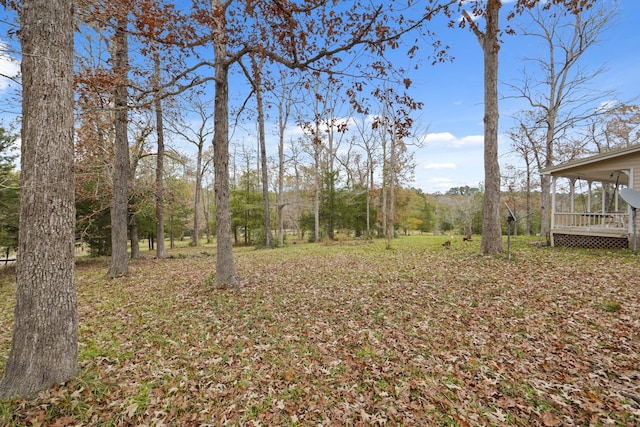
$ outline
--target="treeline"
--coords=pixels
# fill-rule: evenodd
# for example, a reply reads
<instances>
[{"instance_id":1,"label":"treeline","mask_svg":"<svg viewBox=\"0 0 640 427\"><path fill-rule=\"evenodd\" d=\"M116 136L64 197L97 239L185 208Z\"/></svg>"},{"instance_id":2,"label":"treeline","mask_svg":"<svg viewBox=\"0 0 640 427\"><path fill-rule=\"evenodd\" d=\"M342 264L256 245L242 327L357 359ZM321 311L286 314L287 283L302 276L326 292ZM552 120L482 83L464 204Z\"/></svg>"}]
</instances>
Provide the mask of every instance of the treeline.
<instances>
[{"instance_id":1,"label":"treeline","mask_svg":"<svg viewBox=\"0 0 640 427\"><path fill-rule=\"evenodd\" d=\"M318 234L320 239L367 238L383 238L383 190L380 182L374 180L371 186L352 177L357 173L356 161L323 173L318 200ZM432 233L437 234L481 234L483 197L482 188L465 186L451 188L446 193L426 194L422 190L398 185L394 190L394 234ZM164 205L166 224L164 237L172 248L175 240L194 239L195 234L210 244L216 231L214 192L212 172L207 167L203 176L205 184L199 193L200 203L195 211L196 161L176 151L168 157L165 167L164 185L166 201ZM279 196L276 191L269 191L271 211L271 229L275 231L274 245L286 244L288 237L315 241L316 221L314 213L315 184L311 167L303 163L301 155L297 163L291 161L284 177L283 193ZM264 216L261 175L255 165L256 153L245 147L233 159L231 187L231 218L234 244L265 246ZM110 194L108 174L88 173L89 166L82 157L78 162L78 177L76 186L77 241L87 243L93 256L111 254ZM152 155L140 155L132 145L131 152L136 164L132 188L129 193L130 227L135 225L134 235L152 245L157 240L155 208L155 161ZM17 156L15 144L17 136L0 127L0 247L13 248L17 247L19 186L15 162ZM503 199L520 216L525 217L525 193L516 191L503 192ZM516 226L516 234L536 233L540 226L539 206L535 212ZM268 185L277 189L278 179L274 176ZM194 216L198 217L199 231L194 230ZM282 228L278 227L278 210L282 218ZM273 177L275 165L267 176ZM532 199L540 199L537 192Z\"/></svg>"}]
</instances>

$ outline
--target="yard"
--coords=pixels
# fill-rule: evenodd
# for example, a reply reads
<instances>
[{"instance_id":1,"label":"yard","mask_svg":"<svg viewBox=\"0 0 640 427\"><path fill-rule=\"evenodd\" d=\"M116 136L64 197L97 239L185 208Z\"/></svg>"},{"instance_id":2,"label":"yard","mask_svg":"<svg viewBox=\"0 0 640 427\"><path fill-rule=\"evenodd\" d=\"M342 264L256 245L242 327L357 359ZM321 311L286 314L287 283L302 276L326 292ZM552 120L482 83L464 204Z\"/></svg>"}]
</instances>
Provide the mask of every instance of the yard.
<instances>
[{"instance_id":1,"label":"yard","mask_svg":"<svg viewBox=\"0 0 640 427\"><path fill-rule=\"evenodd\" d=\"M536 247L523 237L512 238L512 259L478 256L479 237L468 243L456 236L449 247L442 246L445 237L413 236L394 240L392 250L385 250L383 241L344 242L326 245L300 243L276 250L237 249L235 265L245 284L241 291L214 290L211 277L215 262L215 247L176 248L166 260L145 259L132 262L128 277L106 280L107 260L81 260L77 269L80 318L80 369L75 380L42 392L32 399L0 402L0 425L103 426L154 425L439 425L462 426L489 425L640 425L640 262L632 252ZM11 269L0 269L0 354L4 360L9 352L15 291Z\"/></svg>"}]
</instances>

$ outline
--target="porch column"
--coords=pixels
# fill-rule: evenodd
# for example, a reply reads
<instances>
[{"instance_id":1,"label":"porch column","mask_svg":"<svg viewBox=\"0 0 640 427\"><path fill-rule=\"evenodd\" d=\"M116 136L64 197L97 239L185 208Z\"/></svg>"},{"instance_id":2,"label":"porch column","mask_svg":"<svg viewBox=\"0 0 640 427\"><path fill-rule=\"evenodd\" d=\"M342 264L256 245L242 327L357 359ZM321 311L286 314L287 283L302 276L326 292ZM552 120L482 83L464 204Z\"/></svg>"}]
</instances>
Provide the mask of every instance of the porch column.
<instances>
[{"instance_id":1,"label":"porch column","mask_svg":"<svg viewBox=\"0 0 640 427\"><path fill-rule=\"evenodd\" d=\"M569 180L570 198L570 204L569 211L571 215L569 216L570 220L569 224L572 226L576 226L575 203L575 188L576 180L577 179L573 178Z\"/></svg>"},{"instance_id":2,"label":"porch column","mask_svg":"<svg viewBox=\"0 0 640 427\"><path fill-rule=\"evenodd\" d=\"M591 184L592 186L592 181L588 180L590 181L587 181L588 185L588 196L587 207L586 211L590 213L591 211L591 203L592 191Z\"/></svg>"},{"instance_id":3,"label":"porch column","mask_svg":"<svg viewBox=\"0 0 640 427\"><path fill-rule=\"evenodd\" d=\"M557 178L556 176L552 176L552 190L551 211L551 225L550 229L553 230L555 225L556 202L556 188Z\"/></svg>"},{"instance_id":4,"label":"porch column","mask_svg":"<svg viewBox=\"0 0 640 427\"><path fill-rule=\"evenodd\" d=\"M633 236L632 211L631 207L627 204L627 214L629 219L628 224L628 230L629 236ZM634 189L636 188L635 183L634 172L635 168L631 167L629 170L628 183L628 187ZM633 240L633 237L631 237L629 241ZM633 242L632 241L630 247L632 247Z\"/></svg>"},{"instance_id":5,"label":"porch column","mask_svg":"<svg viewBox=\"0 0 640 427\"><path fill-rule=\"evenodd\" d=\"M601 221L601 225L604 225L604 215L606 207L606 191L605 184L606 183L602 182L602 193L601 214L602 212Z\"/></svg>"},{"instance_id":6,"label":"porch column","mask_svg":"<svg viewBox=\"0 0 640 427\"><path fill-rule=\"evenodd\" d=\"M575 212L575 184L576 180L572 178L569 183L570 189L570 212L573 213Z\"/></svg>"}]
</instances>

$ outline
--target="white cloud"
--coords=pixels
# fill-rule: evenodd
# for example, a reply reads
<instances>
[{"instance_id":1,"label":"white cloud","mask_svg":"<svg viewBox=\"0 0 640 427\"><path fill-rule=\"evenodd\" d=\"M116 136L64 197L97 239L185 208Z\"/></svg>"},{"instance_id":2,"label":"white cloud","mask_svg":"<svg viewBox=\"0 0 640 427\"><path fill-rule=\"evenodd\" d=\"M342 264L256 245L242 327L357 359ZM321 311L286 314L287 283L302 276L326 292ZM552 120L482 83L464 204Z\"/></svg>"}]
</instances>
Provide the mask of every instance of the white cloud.
<instances>
[{"instance_id":1,"label":"white cloud","mask_svg":"<svg viewBox=\"0 0 640 427\"><path fill-rule=\"evenodd\" d=\"M455 141L454 144L457 147L480 146L483 145L484 141L484 136L482 135L469 135L471 136L466 136L460 139Z\"/></svg>"},{"instance_id":2,"label":"white cloud","mask_svg":"<svg viewBox=\"0 0 640 427\"><path fill-rule=\"evenodd\" d=\"M20 63L16 60L5 54L4 52L7 48L6 44L0 41L0 91L3 91L15 83L10 79L15 77L19 74L20 70Z\"/></svg>"},{"instance_id":3,"label":"white cloud","mask_svg":"<svg viewBox=\"0 0 640 427\"><path fill-rule=\"evenodd\" d=\"M448 142L455 141L456 139L454 135L449 132L441 132L439 133L428 133L425 138L425 142L428 143L435 143Z\"/></svg>"},{"instance_id":4,"label":"white cloud","mask_svg":"<svg viewBox=\"0 0 640 427\"><path fill-rule=\"evenodd\" d=\"M427 164L422 168L427 169L433 170L450 169L456 169L456 166L457 167L455 163L450 162L448 163L429 163Z\"/></svg>"},{"instance_id":5,"label":"white cloud","mask_svg":"<svg viewBox=\"0 0 640 427\"><path fill-rule=\"evenodd\" d=\"M481 146L484 142L484 135L470 135L460 138L457 137L449 132L441 132L439 133L430 133L426 135L425 140L427 144L435 144L446 145L452 147L460 147Z\"/></svg>"}]
</instances>

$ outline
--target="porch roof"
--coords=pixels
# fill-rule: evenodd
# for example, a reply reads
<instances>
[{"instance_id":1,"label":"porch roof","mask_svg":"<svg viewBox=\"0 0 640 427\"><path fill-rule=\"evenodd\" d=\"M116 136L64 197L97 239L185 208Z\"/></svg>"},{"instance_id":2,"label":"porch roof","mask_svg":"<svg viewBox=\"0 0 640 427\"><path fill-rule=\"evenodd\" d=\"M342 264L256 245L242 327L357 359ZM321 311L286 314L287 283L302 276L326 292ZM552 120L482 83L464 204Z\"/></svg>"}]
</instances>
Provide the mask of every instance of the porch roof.
<instances>
[{"instance_id":1,"label":"porch roof","mask_svg":"<svg viewBox=\"0 0 640 427\"><path fill-rule=\"evenodd\" d=\"M540 170L541 175L547 175L609 183L616 183L624 185L629 185L628 169L637 164L640 160L640 144L637 144L579 159L577 159L554 166L548 167ZM628 157L628 167L621 167L621 161L624 162Z\"/></svg>"}]
</instances>

